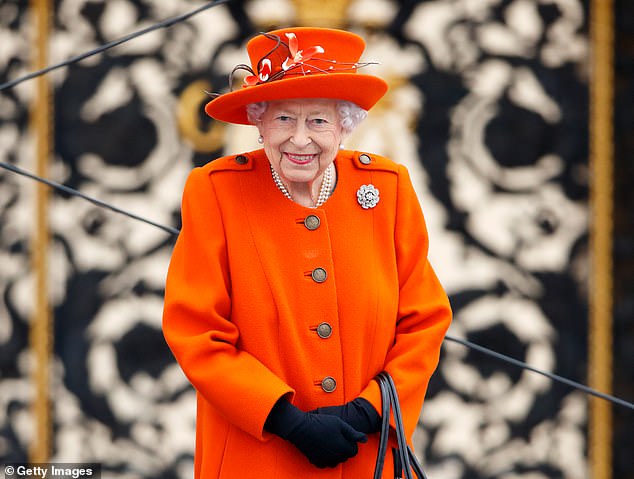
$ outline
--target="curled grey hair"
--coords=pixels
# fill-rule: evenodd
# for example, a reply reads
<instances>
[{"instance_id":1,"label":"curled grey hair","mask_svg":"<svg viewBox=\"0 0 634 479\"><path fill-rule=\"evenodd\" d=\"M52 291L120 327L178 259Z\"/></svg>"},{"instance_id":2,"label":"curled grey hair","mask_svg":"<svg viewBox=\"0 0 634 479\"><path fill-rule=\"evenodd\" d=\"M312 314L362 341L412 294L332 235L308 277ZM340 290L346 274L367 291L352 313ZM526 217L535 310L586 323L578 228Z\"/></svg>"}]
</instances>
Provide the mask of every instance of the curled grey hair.
<instances>
[{"instance_id":1,"label":"curled grey hair","mask_svg":"<svg viewBox=\"0 0 634 479\"><path fill-rule=\"evenodd\" d=\"M340 123L344 133L347 134L351 133L367 116L367 111L363 109L356 104L352 102L344 100L336 100L336 108L340 118ZM246 109L248 119L253 125L260 119L262 115L266 110L268 103L266 102L258 102L247 104Z\"/></svg>"}]
</instances>

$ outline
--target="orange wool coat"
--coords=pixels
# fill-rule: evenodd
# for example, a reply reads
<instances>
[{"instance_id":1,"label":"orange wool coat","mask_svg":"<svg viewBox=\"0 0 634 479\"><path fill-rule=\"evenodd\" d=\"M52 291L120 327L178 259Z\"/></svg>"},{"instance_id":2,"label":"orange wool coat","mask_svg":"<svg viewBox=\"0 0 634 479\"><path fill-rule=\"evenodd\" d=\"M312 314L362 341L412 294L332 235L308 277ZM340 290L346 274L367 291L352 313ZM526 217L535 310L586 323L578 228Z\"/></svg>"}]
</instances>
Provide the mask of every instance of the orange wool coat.
<instances>
[{"instance_id":1,"label":"orange wool coat","mask_svg":"<svg viewBox=\"0 0 634 479\"><path fill-rule=\"evenodd\" d=\"M302 410L342 404L362 395L380 411L380 394L373 377L382 370L390 371L398 388L408 439L413 435L429 379L438 364L440 346L452 316L447 298L427 258L428 238L423 216L406 169L383 157L363 155L357 152L341 151L335 160L338 176L335 192L321 208L309 209L286 199L272 181L268 161L262 150L236 156L221 158L191 172L185 187L182 206L182 229L174 249L167 280L163 322L164 335L180 365L198 393L195 478L370 478L374 469L378 435L370 435L368 443L360 445L358 455L333 469L317 469L291 444L262 429L274 402L284 395ZM375 185L381 198L375 208L362 209L355 194L361 185ZM394 477L389 453L384 477Z\"/></svg>"}]
</instances>

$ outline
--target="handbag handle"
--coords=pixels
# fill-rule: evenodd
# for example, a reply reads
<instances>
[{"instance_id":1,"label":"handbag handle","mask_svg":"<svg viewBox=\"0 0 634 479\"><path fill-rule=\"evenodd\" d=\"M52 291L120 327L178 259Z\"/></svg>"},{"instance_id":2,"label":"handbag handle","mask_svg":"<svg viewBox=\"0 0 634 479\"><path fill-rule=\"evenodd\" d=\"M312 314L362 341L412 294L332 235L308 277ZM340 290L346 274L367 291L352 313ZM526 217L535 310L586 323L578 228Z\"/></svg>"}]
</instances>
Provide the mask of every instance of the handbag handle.
<instances>
[{"instance_id":1,"label":"handbag handle","mask_svg":"<svg viewBox=\"0 0 634 479\"><path fill-rule=\"evenodd\" d=\"M379 385L381 393L382 405L382 420L379 445L375 468L374 479L380 479L384 468L385 456L387 452L390 423L390 413L393 413L398 447L398 456L404 472L404 479L413 479L412 470L419 479L428 479L411 448L407 445L398 396L396 388L393 380L389 373L383 371L375 378Z\"/></svg>"}]
</instances>

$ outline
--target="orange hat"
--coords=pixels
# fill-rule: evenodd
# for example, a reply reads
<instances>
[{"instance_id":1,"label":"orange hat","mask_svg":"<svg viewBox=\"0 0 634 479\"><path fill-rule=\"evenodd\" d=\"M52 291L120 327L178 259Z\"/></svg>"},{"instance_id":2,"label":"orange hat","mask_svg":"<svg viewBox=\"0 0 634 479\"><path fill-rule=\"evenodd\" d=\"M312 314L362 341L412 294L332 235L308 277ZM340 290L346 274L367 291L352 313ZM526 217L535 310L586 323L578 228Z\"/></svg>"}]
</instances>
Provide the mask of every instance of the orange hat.
<instances>
[{"instance_id":1,"label":"orange hat","mask_svg":"<svg viewBox=\"0 0 634 479\"><path fill-rule=\"evenodd\" d=\"M358 62L365 47L365 41L357 35L346 31L324 28L298 27L277 30L254 37L246 44L252 67L240 64L232 71L247 70L250 74L245 79L241 89L222 94L207 103L205 110L208 115L218 120L240 124L250 124L247 118L246 105L255 102L296 98L328 98L352 101L367 111L388 91L386 82L375 76L356 73L356 69L369 64Z\"/></svg>"}]
</instances>

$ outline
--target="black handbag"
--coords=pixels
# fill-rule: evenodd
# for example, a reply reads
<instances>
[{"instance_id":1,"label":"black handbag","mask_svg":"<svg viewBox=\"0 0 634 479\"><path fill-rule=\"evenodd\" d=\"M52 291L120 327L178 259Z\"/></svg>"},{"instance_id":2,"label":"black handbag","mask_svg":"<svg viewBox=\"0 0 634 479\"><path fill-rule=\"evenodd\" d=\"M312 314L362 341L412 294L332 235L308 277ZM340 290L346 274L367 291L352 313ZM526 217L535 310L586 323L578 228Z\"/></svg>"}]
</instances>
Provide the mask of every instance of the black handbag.
<instances>
[{"instance_id":1,"label":"black handbag","mask_svg":"<svg viewBox=\"0 0 634 479\"><path fill-rule=\"evenodd\" d=\"M383 371L375 378L380 387L382 402L382 424L380 434L380 439L375 468L374 479L380 479L383 471L385 456L387 452L390 423L390 410L394 417L398 447L395 451L395 478L413 479L412 470L419 479L428 479L412 450L407 444L404 429L398 396L394 382L392 378L388 373ZM400 469L402 476L398 475Z\"/></svg>"}]
</instances>

